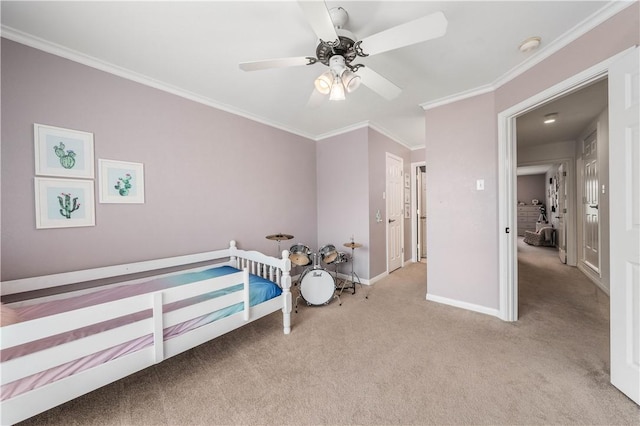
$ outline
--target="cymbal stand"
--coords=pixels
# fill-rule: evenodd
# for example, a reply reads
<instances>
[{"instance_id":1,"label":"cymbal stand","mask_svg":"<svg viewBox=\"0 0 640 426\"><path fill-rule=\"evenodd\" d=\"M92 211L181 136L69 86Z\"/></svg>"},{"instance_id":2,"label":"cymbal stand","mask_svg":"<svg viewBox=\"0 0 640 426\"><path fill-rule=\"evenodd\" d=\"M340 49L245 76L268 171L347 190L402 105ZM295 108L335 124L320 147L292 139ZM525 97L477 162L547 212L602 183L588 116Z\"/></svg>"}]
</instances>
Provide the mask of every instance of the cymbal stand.
<instances>
[{"instance_id":1,"label":"cymbal stand","mask_svg":"<svg viewBox=\"0 0 640 426\"><path fill-rule=\"evenodd\" d=\"M354 259L355 248L360 247L360 245L356 244L352 241L350 245L348 244L344 245L351 248L351 280L344 280L340 289L339 295L341 295L344 289L352 289L354 296L356 293L356 278L358 283L363 289L363 286L358 275L354 270L354 265L355 257ZM368 300L368 292L365 296ZM350 285L346 284L350 281Z\"/></svg>"}]
</instances>

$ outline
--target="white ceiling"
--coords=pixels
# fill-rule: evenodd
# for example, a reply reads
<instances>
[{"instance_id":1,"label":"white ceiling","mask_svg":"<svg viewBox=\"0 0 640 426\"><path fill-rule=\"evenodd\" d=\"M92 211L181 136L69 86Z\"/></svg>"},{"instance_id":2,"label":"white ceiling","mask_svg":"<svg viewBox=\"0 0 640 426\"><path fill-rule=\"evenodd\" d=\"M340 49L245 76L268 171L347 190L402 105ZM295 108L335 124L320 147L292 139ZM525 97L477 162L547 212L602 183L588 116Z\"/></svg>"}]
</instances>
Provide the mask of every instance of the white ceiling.
<instances>
[{"instance_id":1,"label":"white ceiling","mask_svg":"<svg viewBox=\"0 0 640 426\"><path fill-rule=\"evenodd\" d=\"M346 28L362 38L436 11L443 11L448 19L448 30L444 37L358 60L403 88L402 95L391 101L385 100L365 86L348 95L346 102L326 101L314 108L307 106L315 78L327 69L321 64L248 72L239 69L240 62L283 57L314 56L317 40L296 1L132 2L23 2L1 1L2 36L233 112L314 139L318 139L367 124L410 148L424 147L424 107L460 97L469 92L495 87L557 50L607 17L625 7L628 3L597 1L515 1L511 2L459 1L327 1L328 7L343 6L351 16ZM519 43L530 36L542 36L541 49L524 54L518 50Z\"/></svg>"}]
</instances>

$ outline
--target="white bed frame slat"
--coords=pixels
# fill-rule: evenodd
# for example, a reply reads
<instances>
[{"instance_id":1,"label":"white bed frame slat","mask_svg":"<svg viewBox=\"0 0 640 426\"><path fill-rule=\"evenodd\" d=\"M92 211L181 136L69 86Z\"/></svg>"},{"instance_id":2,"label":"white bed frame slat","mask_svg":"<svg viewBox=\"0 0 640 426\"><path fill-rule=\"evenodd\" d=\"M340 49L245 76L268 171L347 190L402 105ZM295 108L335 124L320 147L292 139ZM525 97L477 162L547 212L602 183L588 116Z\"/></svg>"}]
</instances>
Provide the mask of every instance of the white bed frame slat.
<instances>
[{"instance_id":1,"label":"white bed frame slat","mask_svg":"<svg viewBox=\"0 0 640 426\"><path fill-rule=\"evenodd\" d=\"M3 362L1 375L3 383L8 383L46 370L117 345L151 334L151 317L149 319L133 323L89 336L34 353Z\"/></svg>"},{"instance_id":2,"label":"white bed frame slat","mask_svg":"<svg viewBox=\"0 0 640 426\"><path fill-rule=\"evenodd\" d=\"M215 278L212 278L192 283L187 286L180 286L168 289L162 291L164 295L164 304L167 304L212 292L225 289L243 282L243 272L241 271L236 273L230 274Z\"/></svg>"},{"instance_id":3,"label":"white bed frame slat","mask_svg":"<svg viewBox=\"0 0 640 426\"><path fill-rule=\"evenodd\" d=\"M121 276L179 266L182 266L227 257L231 254L229 249L208 252L132 263L124 265L117 265L62 273L7 281L0 283L0 295L5 295L56 287L71 284Z\"/></svg>"},{"instance_id":4,"label":"white bed frame slat","mask_svg":"<svg viewBox=\"0 0 640 426\"><path fill-rule=\"evenodd\" d=\"M72 311L40 318L3 327L0 336L3 349L12 347L50 336L74 330L108 320L152 308L152 297L146 294L78 309Z\"/></svg>"},{"instance_id":5,"label":"white bed frame slat","mask_svg":"<svg viewBox=\"0 0 640 426\"><path fill-rule=\"evenodd\" d=\"M116 328L2 363L2 385L12 381L94 352L146 335L153 335L153 345L0 402L0 424L10 424L18 422L168 358L237 328L249 321L257 319L281 309L283 314L283 332L290 334L292 305L290 263L286 249L282 253L282 259L276 259L254 251L239 250L233 240L228 249L172 258L24 279L0 283L1 295L12 294L111 277L207 261L223 261L216 266L228 264L244 271L233 275L185 285L180 287L119 300L3 327L0 334L2 348L8 348L137 312L151 310L154 316L134 323ZM213 311L206 308L228 305L244 302L242 311L164 341L163 330L169 326ZM282 289L281 295L253 307L249 307L249 270L256 274L276 282ZM165 304L186 299L241 283L245 284L242 292L230 293L224 303L216 302L217 298L163 314Z\"/></svg>"},{"instance_id":6,"label":"white bed frame slat","mask_svg":"<svg viewBox=\"0 0 640 426\"><path fill-rule=\"evenodd\" d=\"M19 422L56 406L64 402L71 400L103 386L128 376L154 364L153 357L153 348L149 347L135 352L96 367L92 368L25 393L8 400L2 401L1 418L1 424L5 425Z\"/></svg>"},{"instance_id":7,"label":"white bed frame slat","mask_svg":"<svg viewBox=\"0 0 640 426\"><path fill-rule=\"evenodd\" d=\"M240 292L235 292L230 294L229 294L194 304L184 308L166 313L163 315L164 328L179 324L197 317L208 314L235 304L243 302L242 293Z\"/></svg>"}]
</instances>

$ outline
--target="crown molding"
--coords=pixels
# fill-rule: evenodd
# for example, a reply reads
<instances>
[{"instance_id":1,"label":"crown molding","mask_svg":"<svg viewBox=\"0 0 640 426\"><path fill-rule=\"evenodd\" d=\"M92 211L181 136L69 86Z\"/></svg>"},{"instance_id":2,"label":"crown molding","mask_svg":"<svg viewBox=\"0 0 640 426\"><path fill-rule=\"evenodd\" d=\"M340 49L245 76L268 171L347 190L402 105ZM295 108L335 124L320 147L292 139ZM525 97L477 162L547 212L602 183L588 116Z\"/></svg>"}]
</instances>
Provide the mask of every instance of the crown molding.
<instances>
[{"instance_id":1,"label":"crown molding","mask_svg":"<svg viewBox=\"0 0 640 426\"><path fill-rule=\"evenodd\" d=\"M412 147L407 143L383 127L375 123L369 123L369 128L377 132L390 139L394 142L402 146L407 149L412 150Z\"/></svg>"},{"instance_id":2,"label":"crown molding","mask_svg":"<svg viewBox=\"0 0 640 426\"><path fill-rule=\"evenodd\" d=\"M313 138L316 142L329 138L364 128L368 128L370 125L369 121L363 121L337 129L324 133L320 134Z\"/></svg>"},{"instance_id":3,"label":"crown molding","mask_svg":"<svg viewBox=\"0 0 640 426\"><path fill-rule=\"evenodd\" d=\"M620 0L610 2L548 44L545 48L540 50L536 55L531 56L521 63L494 81L492 85L497 89L527 71L565 47L596 27L638 1L636 0Z\"/></svg>"},{"instance_id":4,"label":"crown molding","mask_svg":"<svg viewBox=\"0 0 640 426\"><path fill-rule=\"evenodd\" d=\"M639 0L617 0L610 2L570 29L541 49L536 53L489 84L445 97L430 101L425 102L419 105L424 111L487 93L493 91L506 84L551 56L577 39L596 27L638 1Z\"/></svg>"},{"instance_id":5,"label":"crown molding","mask_svg":"<svg viewBox=\"0 0 640 426\"><path fill-rule=\"evenodd\" d=\"M492 83L487 85L471 89L438 99L420 104L419 105L424 111L431 109L466 99L494 91L495 87Z\"/></svg>"},{"instance_id":6,"label":"crown molding","mask_svg":"<svg viewBox=\"0 0 640 426\"><path fill-rule=\"evenodd\" d=\"M77 63L147 86L226 112L281 130L315 141L315 136L291 127L266 119L243 110L213 100L178 87L160 81L153 78L101 60L40 38L28 34L2 24L0 35L5 38Z\"/></svg>"}]
</instances>

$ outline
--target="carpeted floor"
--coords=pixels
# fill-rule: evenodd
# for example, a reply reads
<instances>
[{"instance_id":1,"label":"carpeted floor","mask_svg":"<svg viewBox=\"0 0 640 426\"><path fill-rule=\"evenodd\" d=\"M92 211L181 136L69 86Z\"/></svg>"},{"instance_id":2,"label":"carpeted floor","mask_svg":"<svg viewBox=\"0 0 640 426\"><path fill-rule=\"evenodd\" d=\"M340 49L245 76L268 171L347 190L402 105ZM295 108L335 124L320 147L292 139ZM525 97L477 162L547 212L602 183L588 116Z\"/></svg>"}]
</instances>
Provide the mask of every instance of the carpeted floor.
<instances>
[{"instance_id":1,"label":"carpeted floor","mask_svg":"<svg viewBox=\"0 0 640 426\"><path fill-rule=\"evenodd\" d=\"M561 265L554 249L524 246L519 246L520 321L508 324L496 318L426 301L426 266L421 263L411 264L375 284L366 300L366 289L342 296L342 307L335 302L319 307L300 306L291 336L282 335L280 314L276 313L176 357L28 420L25 424L181 425L186 424L563 424L640 424L640 408L609 384L608 298L574 268Z\"/></svg>"}]
</instances>

